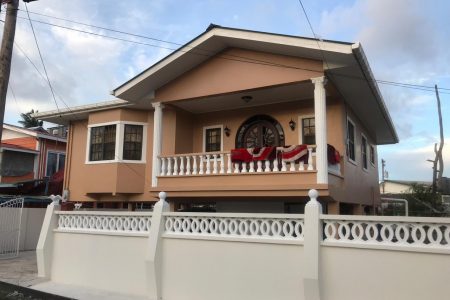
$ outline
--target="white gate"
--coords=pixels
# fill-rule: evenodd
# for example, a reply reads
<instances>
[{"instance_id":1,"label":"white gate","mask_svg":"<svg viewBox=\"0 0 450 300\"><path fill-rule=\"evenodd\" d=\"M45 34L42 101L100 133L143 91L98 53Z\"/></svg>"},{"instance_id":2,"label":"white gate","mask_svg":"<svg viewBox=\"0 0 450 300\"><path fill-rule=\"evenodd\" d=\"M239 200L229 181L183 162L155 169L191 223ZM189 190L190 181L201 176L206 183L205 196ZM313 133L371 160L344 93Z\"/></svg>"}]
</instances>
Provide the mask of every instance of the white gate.
<instances>
[{"instance_id":1,"label":"white gate","mask_svg":"<svg viewBox=\"0 0 450 300\"><path fill-rule=\"evenodd\" d=\"M19 252L20 230L21 221L24 198L14 198L16 199L9 200L3 203L0 203L0 259L10 258L17 257Z\"/></svg>"}]
</instances>

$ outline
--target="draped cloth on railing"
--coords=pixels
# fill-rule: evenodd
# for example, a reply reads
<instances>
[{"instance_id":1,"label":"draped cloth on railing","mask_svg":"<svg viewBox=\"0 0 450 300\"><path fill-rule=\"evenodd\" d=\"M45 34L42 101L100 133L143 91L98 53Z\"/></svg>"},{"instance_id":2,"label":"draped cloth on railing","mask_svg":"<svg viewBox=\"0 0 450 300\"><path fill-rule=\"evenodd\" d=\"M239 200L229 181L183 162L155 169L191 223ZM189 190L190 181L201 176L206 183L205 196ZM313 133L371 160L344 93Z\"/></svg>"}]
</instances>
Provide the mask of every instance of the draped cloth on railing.
<instances>
[{"instance_id":1,"label":"draped cloth on railing","mask_svg":"<svg viewBox=\"0 0 450 300\"><path fill-rule=\"evenodd\" d=\"M242 162L248 163L249 162L254 161L273 160L275 157L275 147L259 147L255 148L247 148L231 149L231 159L233 163Z\"/></svg>"},{"instance_id":2,"label":"draped cloth on railing","mask_svg":"<svg viewBox=\"0 0 450 300\"><path fill-rule=\"evenodd\" d=\"M308 163L308 146L304 144L300 145L294 145L282 147L267 147L245 148L231 149L231 161L234 163L248 163L252 161L259 161L272 160L276 158L285 162L296 162L303 161L304 163ZM334 146L327 144L327 155L328 163L334 165L340 163L340 153L336 150Z\"/></svg>"},{"instance_id":3,"label":"draped cloth on railing","mask_svg":"<svg viewBox=\"0 0 450 300\"><path fill-rule=\"evenodd\" d=\"M242 162L248 163L252 161L263 161L268 160L272 161L276 158L286 162L297 162L301 160L306 163L308 160L308 152L307 145L291 145L293 146L281 147L265 147L247 148L231 149L231 159L233 163Z\"/></svg>"}]
</instances>

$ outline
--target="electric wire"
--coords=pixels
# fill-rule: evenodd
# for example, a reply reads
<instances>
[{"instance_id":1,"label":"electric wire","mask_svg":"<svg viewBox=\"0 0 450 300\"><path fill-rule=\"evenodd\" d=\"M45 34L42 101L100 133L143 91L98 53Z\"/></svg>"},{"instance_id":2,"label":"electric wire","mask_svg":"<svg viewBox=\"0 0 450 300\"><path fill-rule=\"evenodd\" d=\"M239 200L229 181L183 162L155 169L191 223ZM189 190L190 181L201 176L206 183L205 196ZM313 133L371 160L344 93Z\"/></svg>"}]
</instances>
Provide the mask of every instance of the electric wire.
<instances>
[{"instance_id":1,"label":"electric wire","mask_svg":"<svg viewBox=\"0 0 450 300\"><path fill-rule=\"evenodd\" d=\"M52 96L58 111L59 111L59 109L52 85L50 81L41 51L39 45L35 32L33 24L29 14L28 15L28 19L30 23L30 27L31 27L34 38L37 48L41 62L42 63L46 78L51 91ZM28 14L28 8L26 2L25 5Z\"/></svg>"},{"instance_id":2,"label":"electric wire","mask_svg":"<svg viewBox=\"0 0 450 300\"><path fill-rule=\"evenodd\" d=\"M33 22L35 22L47 25L96 36L104 38L112 39L130 43L164 49L176 52L182 52L197 55L211 57L218 54L214 53L208 54L208 50L198 49L192 51L168 47L131 40L83 30L38 20L32 19ZM354 76L334 73L329 68L326 72L335 76L352 78L364 81L371 81L385 85L388 85L425 91L434 92L434 87L428 86L411 84L375 79L375 80L363 78L359 76ZM235 55L218 55L217 58L242 62L269 66L286 68L304 70L313 72L322 73L322 71L317 70L286 65L284 64L276 64L271 62ZM54 18L70 22L78 23L85 26L92 26L92 27L130 35L176 45L182 45L179 43L171 42L163 40L116 30L94 25L73 21L66 19L55 17ZM439 90L446 90L450 91L450 88L444 88L438 87ZM39 15L46 16L48 15L34 13ZM445 92L440 91L443 94L450 94ZM325 58L323 57L325 63L328 64ZM18 18L27 19L23 17L18 16ZM203 53L198 52L198 50L202 51ZM186 45L181 48L187 47Z\"/></svg>"}]
</instances>

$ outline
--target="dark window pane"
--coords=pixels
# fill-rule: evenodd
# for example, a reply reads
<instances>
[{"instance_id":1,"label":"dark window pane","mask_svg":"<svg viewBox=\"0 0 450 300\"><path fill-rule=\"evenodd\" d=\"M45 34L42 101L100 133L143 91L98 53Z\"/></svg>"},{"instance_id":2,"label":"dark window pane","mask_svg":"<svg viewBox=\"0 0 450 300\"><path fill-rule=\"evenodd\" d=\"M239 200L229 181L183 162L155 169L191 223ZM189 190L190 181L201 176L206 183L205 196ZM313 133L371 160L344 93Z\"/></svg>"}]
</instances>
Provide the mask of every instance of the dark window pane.
<instances>
[{"instance_id":1,"label":"dark window pane","mask_svg":"<svg viewBox=\"0 0 450 300\"><path fill-rule=\"evenodd\" d=\"M116 125L109 125L107 126L92 127L91 130L90 153L90 161L113 160L115 157L116 128Z\"/></svg>"},{"instance_id":2,"label":"dark window pane","mask_svg":"<svg viewBox=\"0 0 450 300\"><path fill-rule=\"evenodd\" d=\"M355 160L355 146L354 125L349 121L348 120L347 129L347 150L348 155L351 160Z\"/></svg>"},{"instance_id":3,"label":"dark window pane","mask_svg":"<svg viewBox=\"0 0 450 300\"><path fill-rule=\"evenodd\" d=\"M64 169L65 165L65 155L63 154L59 154L58 169L58 171Z\"/></svg>"},{"instance_id":4,"label":"dark window pane","mask_svg":"<svg viewBox=\"0 0 450 300\"><path fill-rule=\"evenodd\" d=\"M142 152L143 130L143 125L125 125L124 135L123 154L123 160L142 160Z\"/></svg>"},{"instance_id":5,"label":"dark window pane","mask_svg":"<svg viewBox=\"0 0 450 300\"><path fill-rule=\"evenodd\" d=\"M205 151L208 152L221 151L221 128L212 128L210 129L206 129L205 134Z\"/></svg>"},{"instance_id":6,"label":"dark window pane","mask_svg":"<svg viewBox=\"0 0 450 300\"><path fill-rule=\"evenodd\" d=\"M362 137L361 144L361 150L362 156L363 168L366 169L367 169L368 165L367 156L367 142L366 138Z\"/></svg>"},{"instance_id":7,"label":"dark window pane","mask_svg":"<svg viewBox=\"0 0 450 300\"><path fill-rule=\"evenodd\" d=\"M306 118L302 119L302 140L303 144L311 145L315 145L316 144L315 135L315 123L314 118Z\"/></svg>"},{"instance_id":8,"label":"dark window pane","mask_svg":"<svg viewBox=\"0 0 450 300\"><path fill-rule=\"evenodd\" d=\"M48 152L47 160L46 165L47 165L46 172L46 176L52 176L57 170L57 153Z\"/></svg>"}]
</instances>

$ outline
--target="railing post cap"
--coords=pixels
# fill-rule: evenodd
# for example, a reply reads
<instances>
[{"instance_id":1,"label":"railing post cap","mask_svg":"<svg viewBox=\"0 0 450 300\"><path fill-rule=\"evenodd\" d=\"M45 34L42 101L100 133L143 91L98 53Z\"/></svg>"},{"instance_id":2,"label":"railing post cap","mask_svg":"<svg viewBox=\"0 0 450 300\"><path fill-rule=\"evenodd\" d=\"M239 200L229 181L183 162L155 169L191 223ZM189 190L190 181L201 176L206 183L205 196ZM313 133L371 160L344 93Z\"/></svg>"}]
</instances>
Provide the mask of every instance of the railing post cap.
<instances>
[{"instance_id":1,"label":"railing post cap","mask_svg":"<svg viewBox=\"0 0 450 300\"><path fill-rule=\"evenodd\" d=\"M165 201L167 197L167 193L163 191L162 190L159 194L159 198L160 200Z\"/></svg>"},{"instance_id":2,"label":"railing post cap","mask_svg":"<svg viewBox=\"0 0 450 300\"><path fill-rule=\"evenodd\" d=\"M309 189L308 195L311 199L312 200L317 200L318 196L319 196L319 192L315 189L311 189L310 191Z\"/></svg>"}]
</instances>

